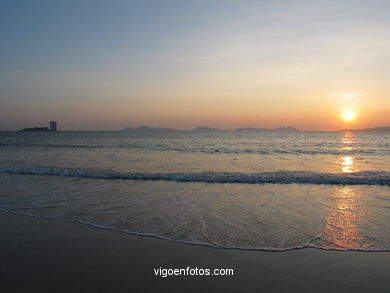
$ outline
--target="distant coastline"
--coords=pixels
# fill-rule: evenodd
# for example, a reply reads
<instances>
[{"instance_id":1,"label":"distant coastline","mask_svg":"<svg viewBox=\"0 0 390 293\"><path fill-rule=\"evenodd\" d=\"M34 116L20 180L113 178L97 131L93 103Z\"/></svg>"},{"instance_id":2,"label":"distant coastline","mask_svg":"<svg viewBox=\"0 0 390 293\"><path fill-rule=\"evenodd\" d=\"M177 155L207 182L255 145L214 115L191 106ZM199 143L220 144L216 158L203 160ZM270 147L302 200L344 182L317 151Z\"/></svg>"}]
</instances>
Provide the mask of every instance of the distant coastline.
<instances>
[{"instance_id":1,"label":"distant coastline","mask_svg":"<svg viewBox=\"0 0 390 293\"><path fill-rule=\"evenodd\" d=\"M189 130L180 130L172 128L164 128L154 127L143 125L145 126L133 127L126 127L121 131L138 132L151 132L168 131L175 132L179 131L196 132L304 132L317 131L315 130L301 130L295 127L291 126L285 126L274 128L265 128L243 127L237 128L232 130L216 128L212 128L207 126L199 126ZM379 127L359 129L344 129L328 131L323 132L332 132L355 131L370 131L385 132L390 131L390 126L385 126L383 127Z\"/></svg>"},{"instance_id":2,"label":"distant coastline","mask_svg":"<svg viewBox=\"0 0 390 293\"><path fill-rule=\"evenodd\" d=\"M138 127L126 127L121 131L132 131L137 132L141 131L145 132L168 131L181 131L204 132L219 132L223 131L227 132L234 131L242 131L249 132L253 131L257 132L262 131L272 131L295 132L299 132L300 130L294 127L290 126L274 128L239 128L232 130L213 128L206 126L199 126L194 128L190 130L179 130L171 128L162 128L147 126L140 126Z\"/></svg>"},{"instance_id":3,"label":"distant coastline","mask_svg":"<svg viewBox=\"0 0 390 293\"><path fill-rule=\"evenodd\" d=\"M359 132L369 131L378 132L390 132L390 126L368 128L356 129L323 130L301 130L297 128L292 126L288 126L273 128L262 128L242 127L231 130L227 129L212 128L207 126L202 126L196 127L192 129L187 130L183 130L171 128L163 128L147 126L141 126L137 127L126 127L122 129L116 130L115 129L111 130L63 130L61 131L78 132L86 131L93 132L109 132L113 131L128 132L293 132L346 132L344 131ZM2 132L11 132L15 131L20 132L51 132L50 128L46 127L31 127L29 128L25 128L18 130L0 130Z\"/></svg>"},{"instance_id":4,"label":"distant coastline","mask_svg":"<svg viewBox=\"0 0 390 293\"><path fill-rule=\"evenodd\" d=\"M390 126L386 126L388 127L377 127L373 128L357 129L344 129L338 131L390 131Z\"/></svg>"}]
</instances>

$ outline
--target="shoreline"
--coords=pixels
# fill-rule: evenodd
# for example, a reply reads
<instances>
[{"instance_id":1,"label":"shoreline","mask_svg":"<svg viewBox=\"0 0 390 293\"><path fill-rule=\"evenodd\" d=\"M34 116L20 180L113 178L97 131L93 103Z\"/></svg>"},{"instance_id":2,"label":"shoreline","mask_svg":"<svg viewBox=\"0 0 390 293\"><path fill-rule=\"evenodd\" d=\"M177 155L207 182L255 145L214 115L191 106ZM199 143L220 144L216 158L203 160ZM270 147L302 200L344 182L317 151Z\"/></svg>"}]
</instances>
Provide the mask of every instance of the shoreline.
<instances>
[{"instance_id":1,"label":"shoreline","mask_svg":"<svg viewBox=\"0 0 390 293\"><path fill-rule=\"evenodd\" d=\"M86 226L97 229L115 232L133 236L151 238L180 244L185 245L191 245L216 249L230 250L249 251L272 252L278 253L283 252L306 249L316 249L328 251L343 252L352 252L375 253L380 252L385 253L390 251L385 249L379 250L348 249L325 248L321 247L309 246L302 246L282 249L272 248L246 248L232 247L216 246L211 244L205 243L199 243L187 241L183 241L171 239L155 234L150 234L137 232L133 232L124 230L117 230L114 228L107 227L85 222L80 222L64 219L52 217L42 216L32 214L22 213L15 212L0 208L0 213L11 214L11 215L31 217L36 219L49 220L81 225Z\"/></svg>"},{"instance_id":2,"label":"shoreline","mask_svg":"<svg viewBox=\"0 0 390 293\"><path fill-rule=\"evenodd\" d=\"M41 218L0 211L0 227L2 238L0 242L1 260L0 279L4 292L22 292L31 291L52 292L142 292L146 291L197 292L207 291L222 292L310 292L390 292L389 266L390 252L339 251L310 248L297 249L286 251L271 251L213 248L208 246L180 243L149 236L148 237L89 226L84 224L52 219ZM160 268L225 268L234 270L234 276L169 276L165 278L155 275L154 270Z\"/></svg>"}]
</instances>

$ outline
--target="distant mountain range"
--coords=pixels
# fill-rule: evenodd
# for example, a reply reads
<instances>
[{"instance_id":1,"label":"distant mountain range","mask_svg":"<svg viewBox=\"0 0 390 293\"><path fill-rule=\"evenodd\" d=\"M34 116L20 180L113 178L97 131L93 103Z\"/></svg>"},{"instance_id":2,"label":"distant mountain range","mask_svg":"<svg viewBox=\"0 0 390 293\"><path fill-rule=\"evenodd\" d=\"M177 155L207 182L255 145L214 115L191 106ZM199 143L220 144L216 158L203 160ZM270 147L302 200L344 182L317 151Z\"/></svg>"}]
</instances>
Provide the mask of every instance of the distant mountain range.
<instances>
[{"instance_id":1,"label":"distant mountain range","mask_svg":"<svg viewBox=\"0 0 390 293\"><path fill-rule=\"evenodd\" d=\"M233 131L273 131L290 132L295 132L300 131L300 130L296 128L291 126L286 126L288 127L281 127L269 129L265 128L238 128Z\"/></svg>"},{"instance_id":2,"label":"distant mountain range","mask_svg":"<svg viewBox=\"0 0 390 293\"><path fill-rule=\"evenodd\" d=\"M230 131L228 130L215 128L211 128L206 126L201 126L197 127L191 130L192 131L197 131L201 132L208 131L208 132L215 131Z\"/></svg>"},{"instance_id":3,"label":"distant mountain range","mask_svg":"<svg viewBox=\"0 0 390 293\"><path fill-rule=\"evenodd\" d=\"M386 126L388 127L377 127L373 128L359 129L348 129L338 130L341 131L390 131L390 126Z\"/></svg>"},{"instance_id":4,"label":"distant mountain range","mask_svg":"<svg viewBox=\"0 0 390 293\"><path fill-rule=\"evenodd\" d=\"M301 131L296 128L291 126L286 126L288 127L281 127L269 129L265 128L239 128L232 130L235 131L250 132L254 131L258 132L259 131L273 131L290 132L294 132ZM140 126L135 128L133 127L126 127L122 130L125 131L137 131L148 132L169 131L180 131L175 129L169 128L159 128L147 126ZM215 128L212 128L205 126L200 126L188 131L201 132L205 132L226 131L231 131L229 130Z\"/></svg>"},{"instance_id":5,"label":"distant mountain range","mask_svg":"<svg viewBox=\"0 0 390 293\"><path fill-rule=\"evenodd\" d=\"M164 131L177 131L176 129L166 128L158 128L147 126L140 126L136 128L132 127L126 127L122 130L125 131L140 131L147 132Z\"/></svg>"}]
</instances>

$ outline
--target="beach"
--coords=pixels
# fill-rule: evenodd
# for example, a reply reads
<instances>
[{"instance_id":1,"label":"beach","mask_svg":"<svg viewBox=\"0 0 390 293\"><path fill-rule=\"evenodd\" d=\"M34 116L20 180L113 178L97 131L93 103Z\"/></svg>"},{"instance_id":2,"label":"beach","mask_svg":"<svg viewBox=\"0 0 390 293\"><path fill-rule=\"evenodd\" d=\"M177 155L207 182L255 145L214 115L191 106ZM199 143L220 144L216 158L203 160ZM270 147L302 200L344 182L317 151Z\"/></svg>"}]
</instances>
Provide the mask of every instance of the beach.
<instances>
[{"instance_id":1,"label":"beach","mask_svg":"<svg viewBox=\"0 0 390 293\"><path fill-rule=\"evenodd\" d=\"M3 292L199 292L390 292L389 266L390 252L368 252L323 250L309 248L280 252L228 249L219 249L202 246L177 243L151 237L132 235L115 231L100 229L81 224L45 219L0 212L0 232L3 236L0 242L1 260L1 286ZM155 275L154 270L160 268L234 268L234 276L169 276L165 278Z\"/></svg>"},{"instance_id":2,"label":"beach","mask_svg":"<svg viewBox=\"0 0 390 293\"><path fill-rule=\"evenodd\" d=\"M390 252L389 209L390 161L387 149L388 133L353 132L248 132L242 131L220 132L197 131L115 132L64 132L42 133L0 132L0 210L1 289L5 292L328 292L390 292Z\"/></svg>"},{"instance_id":3,"label":"beach","mask_svg":"<svg viewBox=\"0 0 390 293\"><path fill-rule=\"evenodd\" d=\"M0 292L115 292L281 292L285 293L390 292L390 106L389 59L390 1L379 0L281 1L6 1L1 1L0 121Z\"/></svg>"},{"instance_id":4,"label":"beach","mask_svg":"<svg viewBox=\"0 0 390 293\"><path fill-rule=\"evenodd\" d=\"M390 251L389 209L390 163L386 141L390 138L389 133L353 132L219 131L155 131L70 132L64 131L35 133L19 132L0 132L0 190L0 208L5 211L45 218L52 218L141 235L150 235L169 240L221 248L283 251L302 248L373 251Z\"/></svg>"}]
</instances>

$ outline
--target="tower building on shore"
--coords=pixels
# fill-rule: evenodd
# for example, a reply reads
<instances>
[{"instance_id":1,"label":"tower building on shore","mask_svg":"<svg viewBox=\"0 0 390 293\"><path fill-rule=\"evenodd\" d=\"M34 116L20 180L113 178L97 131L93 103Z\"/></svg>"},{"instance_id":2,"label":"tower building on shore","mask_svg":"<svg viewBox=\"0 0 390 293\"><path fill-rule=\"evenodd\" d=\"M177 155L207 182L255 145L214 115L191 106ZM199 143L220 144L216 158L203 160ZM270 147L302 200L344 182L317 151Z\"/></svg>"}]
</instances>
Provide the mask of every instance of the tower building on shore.
<instances>
[{"instance_id":1,"label":"tower building on shore","mask_svg":"<svg viewBox=\"0 0 390 293\"><path fill-rule=\"evenodd\" d=\"M50 121L50 131L57 131L57 122L55 121Z\"/></svg>"}]
</instances>

